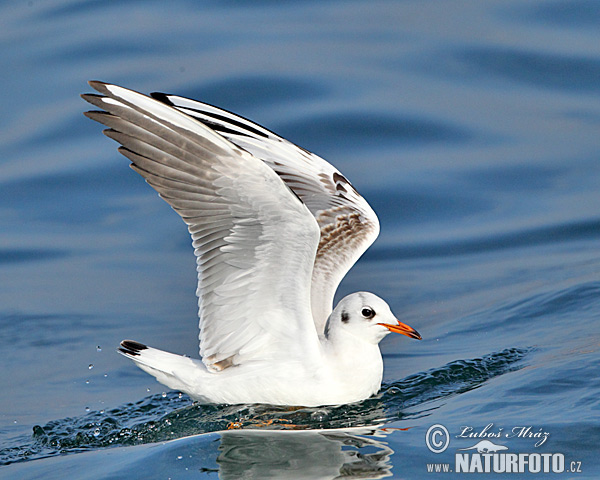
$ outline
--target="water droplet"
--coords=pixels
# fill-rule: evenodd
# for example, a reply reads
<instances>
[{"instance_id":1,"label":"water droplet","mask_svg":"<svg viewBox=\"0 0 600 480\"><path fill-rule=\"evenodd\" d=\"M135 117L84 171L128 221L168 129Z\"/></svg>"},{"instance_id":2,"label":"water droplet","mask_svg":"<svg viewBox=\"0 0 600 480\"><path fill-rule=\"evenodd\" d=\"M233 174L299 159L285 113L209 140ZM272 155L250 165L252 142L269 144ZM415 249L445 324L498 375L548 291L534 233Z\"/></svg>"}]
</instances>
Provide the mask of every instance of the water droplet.
<instances>
[{"instance_id":1,"label":"water droplet","mask_svg":"<svg viewBox=\"0 0 600 480\"><path fill-rule=\"evenodd\" d=\"M167 393L166 392L162 392L162 398L166 398L167 397Z\"/></svg>"},{"instance_id":2,"label":"water droplet","mask_svg":"<svg viewBox=\"0 0 600 480\"><path fill-rule=\"evenodd\" d=\"M146 391L149 392L150 392L150 388L147 388Z\"/></svg>"},{"instance_id":3,"label":"water droplet","mask_svg":"<svg viewBox=\"0 0 600 480\"><path fill-rule=\"evenodd\" d=\"M181 399L183 395L181 392L178 394L178 398Z\"/></svg>"},{"instance_id":4,"label":"water droplet","mask_svg":"<svg viewBox=\"0 0 600 480\"><path fill-rule=\"evenodd\" d=\"M100 414L104 414L105 412L105 411L103 408L101 411L100 409Z\"/></svg>"},{"instance_id":5,"label":"water droplet","mask_svg":"<svg viewBox=\"0 0 600 480\"><path fill-rule=\"evenodd\" d=\"M177 456L177 460L181 460L183 457L184 456Z\"/></svg>"},{"instance_id":6,"label":"water droplet","mask_svg":"<svg viewBox=\"0 0 600 480\"><path fill-rule=\"evenodd\" d=\"M107 378L108 376L108 374L104 374L104 377Z\"/></svg>"},{"instance_id":7,"label":"water droplet","mask_svg":"<svg viewBox=\"0 0 600 480\"><path fill-rule=\"evenodd\" d=\"M97 352L101 352L102 351L101 346L98 345L96 348Z\"/></svg>"},{"instance_id":8,"label":"water droplet","mask_svg":"<svg viewBox=\"0 0 600 480\"><path fill-rule=\"evenodd\" d=\"M94 365L93 364L89 364L88 369L90 370L94 368Z\"/></svg>"},{"instance_id":9,"label":"water droplet","mask_svg":"<svg viewBox=\"0 0 600 480\"><path fill-rule=\"evenodd\" d=\"M14 420L14 424L17 424L18 423L17 420Z\"/></svg>"},{"instance_id":10,"label":"water droplet","mask_svg":"<svg viewBox=\"0 0 600 480\"><path fill-rule=\"evenodd\" d=\"M87 379L85 383L87 384L91 383L90 382L89 378L88 381Z\"/></svg>"},{"instance_id":11,"label":"water droplet","mask_svg":"<svg viewBox=\"0 0 600 480\"><path fill-rule=\"evenodd\" d=\"M90 407L87 407L86 405L85 410L86 412L90 412Z\"/></svg>"},{"instance_id":12,"label":"water droplet","mask_svg":"<svg viewBox=\"0 0 600 480\"><path fill-rule=\"evenodd\" d=\"M172 424L172 422L168 419L166 419L165 422L166 425L171 426Z\"/></svg>"},{"instance_id":13,"label":"water droplet","mask_svg":"<svg viewBox=\"0 0 600 480\"><path fill-rule=\"evenodd\" d=\"M100 434L100 429L96 428L98 429L95 429L93 435L95 436L93 437L98 437Z\"/></svg>"},{"instance_id":14,"label":"water droplet","mask_svg":"<svg viewBox=\"0 0 600 480\"><path fill-rule=\"evenodd\" d=\"M328 416L328 412L323 410L318 410L311 413L311 420L317 421L321 421L325 420Z\"/></svg>"}]
</instances>

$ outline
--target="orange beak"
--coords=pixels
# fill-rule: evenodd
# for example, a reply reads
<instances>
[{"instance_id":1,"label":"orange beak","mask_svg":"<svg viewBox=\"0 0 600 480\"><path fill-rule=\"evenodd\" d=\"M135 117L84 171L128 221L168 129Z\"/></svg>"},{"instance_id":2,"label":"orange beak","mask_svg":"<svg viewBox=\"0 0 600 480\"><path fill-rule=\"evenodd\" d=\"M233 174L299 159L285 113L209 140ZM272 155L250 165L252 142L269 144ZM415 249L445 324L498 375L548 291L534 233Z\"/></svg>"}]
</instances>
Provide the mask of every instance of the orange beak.
<instances>
[{"instance_id":1,"label":"orange beak","mask_svg":"<svg viewBox=\"0 0 600 480\"><path fill-rule=\"evenodd\" d=\"M421 340L422 338L420 334L413 328L405 324L398 321L397 325L381 323L377 324L385 327L392 332L402 334L414 339Z\"/></svg>"}]
</instances>

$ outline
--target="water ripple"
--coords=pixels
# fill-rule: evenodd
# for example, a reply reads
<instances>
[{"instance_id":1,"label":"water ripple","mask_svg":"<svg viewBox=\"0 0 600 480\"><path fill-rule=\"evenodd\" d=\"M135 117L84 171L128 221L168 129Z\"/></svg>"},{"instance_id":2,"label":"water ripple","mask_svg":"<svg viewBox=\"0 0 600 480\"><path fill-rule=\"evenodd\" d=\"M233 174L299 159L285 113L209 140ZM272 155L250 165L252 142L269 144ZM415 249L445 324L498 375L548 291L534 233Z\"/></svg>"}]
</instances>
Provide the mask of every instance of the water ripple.
<instances>
[{"instance_id":1,"label":"water ripple","mask_svg":"<svg viewBox=\"0 0 600 480\"><path fill-rule=\"evenodd\" d=\"M541 22L551 24L574 27L579 29L584 26L597 28L600 18L600 4L594 0L572 0L566 1L562 0L553 2L544 2L531 8L526 16L527 21Z\"/></svg>"},{"instance_id":2,"label":"water ripple","mask_svg":"<svg viewBox=\"0 0 600 480\"><path fill-rule=\"evenodd\" d=\"M232 427L248 429L260 428L306 430L313 429L334 429L370 426L394 420L415 418L424 415L434 407L429 403L477 388L490 379L521 368L524 357L530 352L526 349L511 348L478 358L454 361L444 366L410 376L400 381L385 385L378 395L358 403L333 407L321 407L311 408L262 405L194 405L187 397L175 392L150 396L138 402L108 411L92 412L83 416L52 421L43 426L34 425L32 437L23 438L20 446L9 446L0 450L0 465L57 455L63 453L74 453L113 446L137 445L170 440L203 433L221 431Z\"/></svg>"},{"instance_id":3,"label":"water ripple","mask_svg":"<svg viewBox=\"0 0 600 480\"><path fill-rule=\"evenodd\" d=\"M404 144L429 144L433 142L446 143L455 143L466 142L473 138L473 133L456 125L447 124L433 119L405 116L383 115L379 113L359 111L355 112L338 112L330 114L310 116L310 118L289 123L278 128L280 134L285 137L300 145L310 145L311 149L317 150L333 145L350 149L372 149L382 145L382 141L391 142L400 142Z\"/></svg>"},{"instance_id":4,"label":"water ripple","mask_svg":"<svg viewBox=\"0 0 600 480\"><path fill-rule=\"evenodd\" d=\"M537 293L524 298L498 307L491 311L487 310L472 316L465 322L466 328L453 331L451 335L460 336L468 332L489 332L496 328L505 329L512 324L526 325L537 319L545 319L549 317L563 320L567 317L572 318L579 318L587 312L597 311L600 305L600 282L587 282L556 291ZM574 328L573 324L569 327L565 322L565 329Z\"/></svg>"},{"instance_id":5,"label":"water ripple","mask_svg":"<svg viewBox=\"0 0 600 480\"><path fill-rule=\"evenodd\" d=\"M594 58L589 58L549 54L531 51L524 51L509 49L485 48L478 48L458 54L459 59L469 65L474 73L487 72L493 75L539 87L553 88L578 92L600 91L600 84L597 80L600 76L600 61Z\"/></svg>"},{"instance_id":6,"label":"water ripple","mask_svg":"<svg viewBox=\"0 0 600 480\"><path fill-rule=\"evenodd\" d=\"M176 93L181 96L200 99L204 102L237 111L252 106L260 106L261 108L286 102L315 99L325 96L328 92L328 88L312 79L303 79L299 77L287 77L279 75L246 75L226 78L211 83L189 86Z\"/></svg>"},{"instance_id":7,"label":"water ripple","mask_svg":"<svg viewBox=\"0 0 600 480\"><path fill-rule=\"evenodd\" d=\"M507 249L587 239L595 239L600 237L600 219L590 219L571 223L543 226L526 230L504 233L492 236L452 241L445 241L438 243L411 245L402 245L376 248L369 253L369 260L383 260L411 258L440 257L478 253Z\"/></svg>"},{"instance_id":8,"label":"water ripple","mask_svg":"<svg viewBox=\"0 0 600 480\"><path fill-rule=\"evenodd\" d=\"M588 282L581 284L572 286L555 292L537 294L510 305L505 306L499 309L497 313L502 313L506 318L505 322L521 322L526 319L532 319L550 316L562 318L566 315L576 317L580 316L583 312L597 310L600 305L600 282Z\"/></svg>"},{"instance_id":9,"label":"water ripple","mask_svg":"<svg viewBox=\"0 0 600 480\"><path fill-rule=\"evenodd\" d=\"M34 262L64 258L70 256L72 253L66 250L54 249L27 249L5 248L0 250L0 264L7 264L29 262Z\"/></svg>"}]
</instances>

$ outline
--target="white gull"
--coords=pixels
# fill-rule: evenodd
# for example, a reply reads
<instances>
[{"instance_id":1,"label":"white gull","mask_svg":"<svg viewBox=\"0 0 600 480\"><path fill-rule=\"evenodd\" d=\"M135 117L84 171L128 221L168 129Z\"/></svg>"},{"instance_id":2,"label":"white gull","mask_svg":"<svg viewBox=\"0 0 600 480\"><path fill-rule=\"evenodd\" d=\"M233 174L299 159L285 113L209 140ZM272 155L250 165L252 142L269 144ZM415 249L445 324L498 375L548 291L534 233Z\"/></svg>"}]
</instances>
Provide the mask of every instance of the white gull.
<instances>
[{"instance_id":1,"label":"white gull","mask_svg":"<svg viewBox=\"0 0 600 480\"><path fill-rule=\"evenodd\" d=\"M386 302L367 291L345 296L332 311L334 295L343 277L379 234L379 222L371 207L340 172L321 158L293 144L258 125L222 109L182 97L157 93L148 96L114 85L94 81L89 84L101 94L82 94L84 99L102 110L86 112L86 116L109 127L104 133L122 145L118 150L132 162L132 166L184 220L192 237L197 263L201 360L169 353L129 340L122 341L119 351L166 386L187 393L192 399L205 403L261 403L310 406L342 404L359 401L379 392L384 368L378 343L391 331L420 339L418 332L395 318Z\"/></svg>"}]
</instances>

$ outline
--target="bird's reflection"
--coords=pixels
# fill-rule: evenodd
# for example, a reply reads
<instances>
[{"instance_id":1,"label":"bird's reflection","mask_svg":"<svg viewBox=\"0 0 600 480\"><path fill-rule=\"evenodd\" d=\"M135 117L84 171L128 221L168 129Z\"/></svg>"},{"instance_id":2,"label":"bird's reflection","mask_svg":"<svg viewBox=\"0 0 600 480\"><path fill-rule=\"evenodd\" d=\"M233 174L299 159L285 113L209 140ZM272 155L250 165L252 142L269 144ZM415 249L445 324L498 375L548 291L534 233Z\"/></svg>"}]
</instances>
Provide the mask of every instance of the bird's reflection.
<instances>
[{"instance_id":1,"label":"bird's reflection","mask_svg":"<svg viewBox=\"0 0 600 480\"><path fill-rule=\"evenodd\" d=\"M346 430L312 431L238 430L222 432L217 461L219 465L219 477L223 479L242 478L253 479L294 478L298 479L379 478L390 476L392 467L390 456L393 452L381 439L383 431L363 428Z\"/></svg>"}]
</instances>

